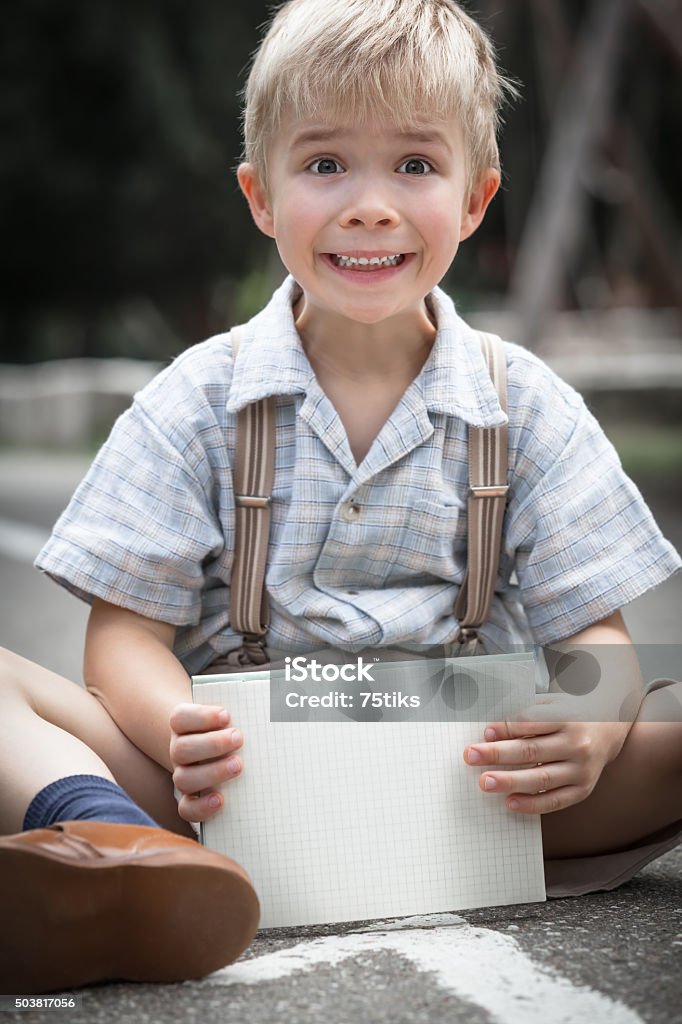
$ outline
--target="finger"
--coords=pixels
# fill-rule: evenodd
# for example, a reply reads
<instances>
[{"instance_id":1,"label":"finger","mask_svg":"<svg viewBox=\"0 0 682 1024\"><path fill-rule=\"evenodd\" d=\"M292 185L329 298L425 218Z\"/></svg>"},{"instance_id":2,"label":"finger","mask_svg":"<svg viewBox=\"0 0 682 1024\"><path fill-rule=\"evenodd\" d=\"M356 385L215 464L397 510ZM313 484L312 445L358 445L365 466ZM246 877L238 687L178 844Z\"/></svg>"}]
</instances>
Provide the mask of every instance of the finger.
<instances>
[{"instance_id":1,"label":"finger","mask_svg":"<svg viewBox=\"0 0 682 1024\"><path fill-rule=\"evenodd\" d=\"M567 786L552 790L542 794L530 795L515 793L508 797L506 801L506 807L513 813L540 814L551 813L566 808L582 801L587 795L583 787L576 786Z\"/></svg>"},{"instance_id":2,"label":"finger","mask_svg":"<svg viewBox=\"0 0 682 1024\"><path fill-rule=\"evenodd\" d=\"M178 804L178 814L184 820L202 822L207 820L224 807L224 796L219 792L210 790L203 794L191 794L183 795Z\"/></svg>"},{"instance_id":3,"label":"finger","mask_svg":"<svg viewBox=\"0 0 682 1024\"><path fill-rule=\"evenodd\" d=\"M240 759L234 755L228 758L223 758L207 763L176 767L172 775L174 786L182 793L187 795L199 793L207 789L214 789L223 783L239 775L243 767Z\"/></svg>"},{"instance_id":4,"label":"finger","mask_svg":"<svg viewBox=\"0 0 682 1024\"><path fill-rule=\"evenodd\" d=\"M552 722L559 723L584 720L584 701L580 698L573 698L569 695L549 693L537 696L535 703L517 712L512 720L506 724L511 725L515 724Z\"/></svg>"},{"instance_id":5,"label":"finger","mask_svg":"<svg viewBox=\"0 0 682 1024\"><path fill-rule=\"evenodd\" d=\"M472 766L503 765L517 766L564 760L570 753L570 746L561 732L548 735L531 736L510 740L502 740L492 743L479 743L468 745L464 751L464 760Z\"/></svg>"},{"instance_id":6,"label":"finger","mask_svg":"<svg viewBox=\"0 0 682 1024\"><path fill-rule=\"evenodd\" d=\"M533 720L529 719L521 721L499 721L488 724L484 730L484 739L490 742L534 736L545 735L560 731L563 723L547 720L543 720L540 716L540 720ZM537 714L538 708L534 707L533 711Z\"/></svg>"},{"instance_id":7,"label":"finger","mask_svg":"<svg viewBox=\"0 0 682 1024\"><path fill-rule=\"evenodd\" d=\"M538 724L543 722L550 723L561 723L580 720L584 717L582 713L583 709L581 702L569 703L568 699L558 700L543 701L519 713L514 721L518 724L526 722L534 722Z\"/></svg>"},{"instance_id":8,"label":"finger","mask_svg":"<svg viewBox=\"0 0 682 1024\"><path fill-rule=\"evenodd\" d=\"M176 733L181 734L191 732L202 732L221 728L230 723L230 713L224 707L185 703L176 706L171 713L170 720L170 727Z\"/></svg>"},{"instance_id":9,"label":"finger","mask_svg":"<svg viewBox=\"0 0 682 1024\"><path fill-rule=\"evenodd\" d=\"M243 736L239 729L221 729L210 732L198 732L172 736L170 746L170 756L173 766L194 764L229 755L243 745Z\"/></svg>"},{"instance_id":10,"label":"finger","mask_svg":"<svg viewBox=\"0 0 682 1024\"><path fill-rule=\"evenodd\" d=\"M565 761L555 764L540 765L532 768L494 773L486 772L479 777L479 786L484 792L504 795L519 794L529 794L534 795L577 783L576 768Z\"/></svg>"}]
</instances>

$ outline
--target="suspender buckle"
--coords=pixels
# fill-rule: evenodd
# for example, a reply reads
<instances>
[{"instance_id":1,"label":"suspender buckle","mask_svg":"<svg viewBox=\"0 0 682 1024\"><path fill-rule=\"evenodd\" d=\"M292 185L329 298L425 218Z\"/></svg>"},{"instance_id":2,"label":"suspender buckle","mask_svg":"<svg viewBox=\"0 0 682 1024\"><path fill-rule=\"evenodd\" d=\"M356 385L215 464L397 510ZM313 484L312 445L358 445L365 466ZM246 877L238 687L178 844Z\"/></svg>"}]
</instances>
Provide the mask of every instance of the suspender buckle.
<instances>
[{"instance_id":1,"label":"suspender buckle","mask_svg":"<svg viewBox=\"0 0 682 1024\"><path fill-rule=\"evenodd\" d=\"M459 644L458 656L474 656L477 650L479 643L479 639L477 629L469 627L461 627L455 641Z\"/></svg>"},{"instance_id":2,"label":"suspender buckle","mask_svg":"<svg viewBox=\"0 0 682 1024\"><path fill-rule=\"evenodd\" d=\"M476 486L472 485L470 488L470 495L475 498L491 498L506 497L509 490L508 485L492 485Z\"/></svg>"},{"instance_id":3,"label":"suspender buckle","mask_svg":"<svg viewBox=\"0 0 682 1024\"><path fill-rule=\"evenodd\" d=\"M266 643L266 632L260 633L243 632L243 637L246 644L264 647Z\"/></svg>"},{"instance_id":4,"label":"suspender buckle","mask_svg":"<svg viewBox=\"0 0 682 1024\"><path fill-rule=\"evenodd\" d=\"M251 495L235 495L235 502L238 507L261 509L267 509L271 503L271 497L267 496Z\"/></svg>"}]
</instances>

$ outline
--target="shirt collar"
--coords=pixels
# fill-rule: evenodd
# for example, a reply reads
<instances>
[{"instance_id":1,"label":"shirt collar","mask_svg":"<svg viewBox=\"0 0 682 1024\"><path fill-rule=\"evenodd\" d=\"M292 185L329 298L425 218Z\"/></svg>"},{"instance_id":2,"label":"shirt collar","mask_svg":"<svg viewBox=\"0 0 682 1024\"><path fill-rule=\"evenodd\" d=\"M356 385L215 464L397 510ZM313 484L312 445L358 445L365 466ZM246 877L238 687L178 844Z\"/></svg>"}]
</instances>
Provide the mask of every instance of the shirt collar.
<instances>
[{"instance_id":1,"label":"shirt collar","mask_svg":"<svg viewBox=\"0 0 682 1024\"><path fill-rule=\"evenodd\" d=\"M437 325L437 335L431 352L415 383L420 388L427 409L457 417L476 427L496 427L508 422L502 410L475 333L457 314L452 300L439 288L435 288L429 297ZM228 412L235 413L248 404L273 395L305 394L315 376L295 327L292 306L301 290L294 278L289 276L275 292L267 306L243 327L227 404Z\"/></svg>"}]
</instances>

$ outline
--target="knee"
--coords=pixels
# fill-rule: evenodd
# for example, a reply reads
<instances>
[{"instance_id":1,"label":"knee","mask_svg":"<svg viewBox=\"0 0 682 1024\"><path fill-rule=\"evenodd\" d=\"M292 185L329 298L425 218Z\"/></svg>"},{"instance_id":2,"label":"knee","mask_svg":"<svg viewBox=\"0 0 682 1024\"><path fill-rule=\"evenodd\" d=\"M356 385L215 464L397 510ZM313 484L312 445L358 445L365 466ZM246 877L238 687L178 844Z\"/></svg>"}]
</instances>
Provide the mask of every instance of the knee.
<instances>
[{"instance_id":1,"label":"knee","mask_svg":"<svg viewBox=\"0 0 682 1024\"><path fill-rule=\"evenodd\" d=\"M646 739L650 750L655 750L660 753L668 772L682 776L682 682L671 682L666 685L649 691L643 700L633 728Z\"/></svg>"},{"instance_id":2,"label":"knee","mask_svg":"<svg viewBox=\"0 0 682 1024\"><path fill-rule=\"evenodd\" d=\"M648 691L641 704L637 718L638 722L654 722L664 724L675 724L682 727L682 682L670 681L667 684Z\"/></svg>"}]
</instances>

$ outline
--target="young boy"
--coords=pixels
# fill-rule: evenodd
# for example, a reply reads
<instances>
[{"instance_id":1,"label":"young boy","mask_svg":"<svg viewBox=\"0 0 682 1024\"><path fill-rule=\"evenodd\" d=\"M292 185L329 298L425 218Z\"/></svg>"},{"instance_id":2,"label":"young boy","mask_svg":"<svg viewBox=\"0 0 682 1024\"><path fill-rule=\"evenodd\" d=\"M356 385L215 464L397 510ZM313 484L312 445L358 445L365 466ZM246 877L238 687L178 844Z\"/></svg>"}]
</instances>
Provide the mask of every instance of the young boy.
<instances>
[{"instance_id":1,"label":"young boy","mask_svg":"<svg viewBox=\"0 0 682 1024\"><path fill-rule=\"evenodd\" d=\"M56 932L51 884L67 872L73 898L87 903L95 858L111 876L124 853L131 868L120 899L130 913L124 935L134 952L122 963L112 939L85 971L70 962L45 975L29 966L14 987L55 987L109 977L189 977L218 965L208 951L185 967L181 951L164 947L137 966L137 950L169 922L163 908L186 894L175 920L191 946L207 927L220 931L223 963L238 953L254 929L254 903L236 866L201 861L208 853L171 833L191 834L187 822L205 820L222 805L216 786L240 773L242 737L228 710L191 705L189 674L201 671L243 642L229 622L235 507L232 478L236 413L266 395L277 396L277 450L266 580L272 648L294 654L329 645L356 652L370 645L450 643L460 631L452 609L466 565L467 428L506 422L475 337L438 286L462 241L476 230L500 183L495 127L505 86L484 33L452 0L291 0L277 15L254 62L246 94L246 159L237 176L258 228L274 239L291 276L246 328L235 360L229 334L189 349L143 391L116 425L36 564L91 605L85 652L86 691L5 651L3 658L2 827L15 834L2 842L0 876L23 894L13 905L20 938L10 970L44 961ZM484 741L462 752L468 763L493 766L481 779L481 790L506 794L510 813L541 813L550 893L611 887L678 840L682 815L682 723L663 720L659 702L676 688L661 686L644 698L620 607L677 570L680 564L581 398L523 349L507 344L509 403L509 492L495 600L482 636L490 651L515 643L603 645L622 655L613 678L612 711L597 722L558 721L541 706L523 723L490 723ZM174 884L164 863L151 869L164 896L145 902L146 888L133 871L137 837L182 862ZM121 908L97 903L66 936L84 954ZM209 868L224 884L218 914L203 893ZM27 908L25 878L42 901ZM620 720L625 697L635 712Z\"/></svg>"}]
</instances>

